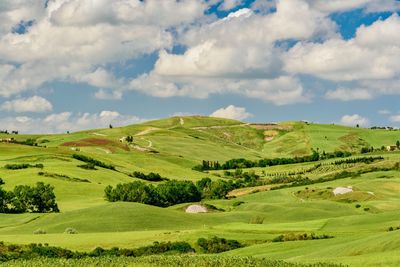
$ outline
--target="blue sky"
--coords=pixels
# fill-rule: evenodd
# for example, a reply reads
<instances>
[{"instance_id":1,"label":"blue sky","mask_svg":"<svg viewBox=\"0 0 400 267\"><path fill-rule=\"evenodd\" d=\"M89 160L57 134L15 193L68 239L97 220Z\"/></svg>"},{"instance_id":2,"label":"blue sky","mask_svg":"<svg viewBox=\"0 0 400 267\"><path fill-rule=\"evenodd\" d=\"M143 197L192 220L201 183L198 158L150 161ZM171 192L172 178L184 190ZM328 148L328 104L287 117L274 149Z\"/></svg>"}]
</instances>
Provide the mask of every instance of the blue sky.
<instances>
[{"instance_id":1,"label":"blue sky","mask_svg":"<svg viewBox=\"0 0 400 267\"><path fill-rule=\"evenodd\" d=\"M231 118L253 122L269 122L293 120L305 120L323 123L336 123L353 126L358 124L362 126L385 125L400 126L400 109L398 105L400 85L400 2L388 0L328 0L185 0L145 1L133 0L99 1L79 0L19 1L5 0L0 7L0 128L25 132L58 132L73 131L95 127L105 127L109 124L122 125L164 117L197 114Z\"/></svg>"}]
</instances>

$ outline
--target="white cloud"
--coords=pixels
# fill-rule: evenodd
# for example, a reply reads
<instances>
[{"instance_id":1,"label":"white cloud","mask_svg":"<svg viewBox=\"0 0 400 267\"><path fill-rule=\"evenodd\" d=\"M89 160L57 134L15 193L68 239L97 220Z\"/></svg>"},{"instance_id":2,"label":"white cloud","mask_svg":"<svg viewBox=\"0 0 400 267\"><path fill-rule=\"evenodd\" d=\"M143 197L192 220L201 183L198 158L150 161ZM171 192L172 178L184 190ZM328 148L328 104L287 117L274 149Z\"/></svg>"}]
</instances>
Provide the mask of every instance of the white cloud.
<instances>
[{"instance_id":1,"label":"white cloud","mask_svg":"<svg viewBox=\"0 0 400 267\"><path fill-rule=\"evenodd\" d=\"M0 118L0 124L2 129L17 130L21 133L62 133L68 131L76 131L97 128L107 128L111 124L114 126L123 126L136 123L143 122L144 120L136 116L130 115L124 115L114 111L103 111L98 113L78 113L66 112L51 114L45 117L36 118L25 116Z\"/></svg>"},{"instance_id":2,"label":"white cloud","mask_svg":"<svg viewBox=\"0 0 400 267\"><path fill-rule=\"evenodd\" d=\"M253 116L252 114L247 112L245 108L241 107L237 107L233 105L230 105L224 108L221 108L213 112L210 116L213 117L225 118L230 119L239 120L243 120Z\"/></svg>"},{"instance_id":3,"label":"white cloud","mask_svg":"<svg viewBox=\"0 0 400 267\"><path fill-rule=\"evenodd\" d=\"M369 125L369 121L368 119L357 114L353 114L355 115L345 115L341 118L340 123L347 126L354 126L358 125L364 127Z\"/></svg>"},{"instance_id":4,"label":"white cloud","mask_svg":"<svg viewBox=\"0 0 400 267\"><path fill-rule=\"evenodd\" d=\"M276 46L277 41L290 39L307 40L316 37L320 40L336 35L336 25L328 18L320 12L310 9L308 4L300 0L293 0L289 1L277 1L277 12L265 15L256 13L249 9L242 9L230 14L225 18L206 24L195 25L180 38L180 42L189 47L184 54L175 54L165 51L161 51L153 71L139 77L131 82L131 88L157 97L185 96L204 98L211 94L232 93L238 94L248 97L260 99L279 105L310 101L311 94L305 91L300 82L295 76L286 76L282 69L283 63L281 59L284 49Z\"/></svg>"},{"instance_id":5,"label":"white cloud","mask_svg":"<svg viewBox=\"0 0 400 267\"><path fill-rule=\"evenodd\" d=\"M340 39L331 39L323 43L299 43L291 49L285 57L285 69L289 72L295 74L300 73L314 75L321 78L336 81L349 81L372 80L390 79L396 77L400 74L400 61L396 60L400 57L400 39L397 34L400 30L400 19L398 15L394 15L383 21L378 21L367 27L362 25L357 31L355 38L347 41Z\"/></svg>"},{"instance_id":6,"label":"white cloud","mask_svg":"<svg viewBox=\"0 0 400 267\"><path fill-rule=\"evenodd\" d=\"M122 99L123 93L122 91L112 90L99 89L95 94L94 93L95 98L102 100L117 100Z\"/></svg>"},{"instance_id":7,"label":"white cloud","mask_svg":"<svg viewBox=\"0 0 400 267\"><path fill-rule=\"evenodd\" d=\"M355 84L354 89L342 88L326 93L327 98L348 101L355 99L369 99L381 94L399 94L400 90L396 85L400 72L400 39L400 17L395 14L389 18L358 29L355 39L347 40L341 38L336 25L328 14L361 8L366 12L399 10L400 2L392 0L259 0L254 2L251 8L243 8L219 20L215 15L204 15L210 5L220 3L220 9L229 10L243 2L242 0L213 0L209 1L187 0L178 1L174 0L114 0L50 0L46 9L43 1L27 0L2 0L0 6L0 96L10 97L24 91L38 88L47 82L58 81L73 83L86 83L96 88L94 95L97 99L121 99L125 90L137 90L153 96L164 97L182 96L200 98L205 98L213 94L235 93L246 97L256 98L279 105L310 101L313 94L303 88L299 76L304 74L336 82L351 81ZM137 78L118 77L110 66L158 52L159 56L153 70ZM22 21L34 21L25 34L12 33L11 29ZM175 54L171 49L175 44L188 48L183 54ZM299 41L292 49L286 44L288 40ZM384 87L373 85L378 83L388 85ZM276 12L271 12L272 7L276 7Z\"/></svg>"},{"instance_id":8,"label":"white cloud","mask_svg":"<svg viewBox=\"0 0 400 267\"><path fill-rule=\"evenodd\" d=\"M0 95L9 96L41 86L43 83L58 80L73 82L85 81L94 86L109 84L113 90L116 86L108 83L113 80L102 80L104 69L97 67L110 63L117 63L139 57L158 50L173 47L173 36L169 30L172 27L180 27L184 24L189 24L202 17L207 5L202 1L188 0L184 1L168 0L159 1L155 0L142 1L138 0L95 1L89 0L50 0L46 9L43 1L25 0L6 0L0 4L0 58ZM9 30L22 20L33 20L34 24L23 34L14 33ZM5 23L4 29L1 22Z\"/></svg>"},{"instance_id":9,"label":"white cloud","mask_svg":"<svg viewBox=\"0 0 400 267\"><path fill-rule=\"evenodd\" d=\"M391 122L400 123L400 114L396 115L394 115L389 117L389 119Z\"/></svg>"},{"instance_id":10,"label":"white cloud","mask_svg":"<svg viewBox=\"0 0 400 267\"><path fill-rule=\"evenodd\" d=\"M186 96L196 98L206 98L212 94L219 94L232 93L273 103L277 105L284 105L288 104L309 102L311 97L303 88L298 80L289 76L282 76L275 79L231 79L195 77L179 77L158 75L154 73L150 73L141 76L131 82L130 86L132 90L139 91L152 96L163 97Z\"/></svg>"},{"instance_id":11,"label":"white cloud","mask_svg":"<svg viewBox=\"0 0 400 267\"><path fill-rule=\"evenodd\" d=\"M350 0L352 1L344 0L306 0L312 7L323 12L331 13L336 12L342 12L354 9L358 9L362 8L367 12L379 12L390 11L392 12L400 9L400 3L395 0Z\"/></svg>"},{"instance_id":12,"label":"white cloud","mask_svg":"<svg viewBox=\"0 0 400 267\"><path fill-rule=\"evenodd\" d=\"M356 89L348 88L339 88L337 89L332 91L328 91L324 96L328 99L344 101L361 100L369 100L373 98L373 96L369 90L360 88L354 88Z\"/></svg>"},{"instance_id":13,"label":"white cloud","mask_svg":"<svg viewBox=\"0 0 400 267\"><path fill-rule=\"evenodd\" d=\"M26 98L22 98L4 102L1 106L0 109L8 111L21 112L46 112L51 111L53 107L51 103L46 99L39 96L32 96L34 97Z\"/></svg>"}]
</instances>

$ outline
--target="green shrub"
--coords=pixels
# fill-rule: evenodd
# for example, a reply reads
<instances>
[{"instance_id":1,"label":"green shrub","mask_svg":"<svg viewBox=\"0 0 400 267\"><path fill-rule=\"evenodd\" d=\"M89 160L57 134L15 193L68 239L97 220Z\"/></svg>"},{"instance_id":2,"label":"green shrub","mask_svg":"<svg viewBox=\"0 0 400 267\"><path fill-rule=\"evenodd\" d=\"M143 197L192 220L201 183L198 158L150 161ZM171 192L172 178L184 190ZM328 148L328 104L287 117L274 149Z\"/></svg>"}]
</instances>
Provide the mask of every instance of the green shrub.
<instances>
[{"instance_id":1,"label":"green shrub","mask_svg":"<svg viewBox=\"0 0 400 267\"><path fill-rule=\"evenodd\" d=\"M37 235L40 234L47 234L46 230L40 228L36 230L32 233Z\"/></svg>"},{"instance_id":2,"label":"green shrub","mask_svg":"<svg viewBox=\"0 0 400 267\"><path fill-rule=\"evenodd\" d=\"M202 249L204 253L220 253L231 250L243 247L244 246L237 241L238 240L228 240L223 238L219 238L215 236L216 237L210 238L212 239L199 238L197 242L197 245Z\"/></svg>"},{"instance_id":3,"label":"green shrub","mask_svg":"<svg viewBox=\"0 0 400 267\"><path fill-rule=\"evenodd\" d=\"M73 158L78 160L81 161L92 164L96 166L112 170L116 170L114 165L109 164L105 163L90 157L85 156L80 154L73 154L72 156Z\"/></svg>"},{"instance_id":4,"label":"green shrub","mask_svg":"<svg viewBox=\"0 0 400 267\"><path fill-rule=\"evenodd\" d=\"M72 228L68 227L70 228L66 228L64 232L64 233L69 234L78 234L77 230L74 228Z\"/></svg>"},{"instance_id":5,"label":"green shrub","mask_svg":"<svg viewBox=\"0 0 400 267\"><path fill-rule=\"evenodd\" d=\"M245 203L244 201L237 201L232 204L233 207L237 207Z\"/></svg>"},{"instance_id":6,"label":"green shrub","mask_svg":"<svg viewBox=\"0 0 400 267\"><path fill-rule=\"evenodd\" d=\"M250 220L249 224L263 224L264 220L264 217L258 216L254 216L256 217L252 217Z\"/></svg>"}]
</instances>

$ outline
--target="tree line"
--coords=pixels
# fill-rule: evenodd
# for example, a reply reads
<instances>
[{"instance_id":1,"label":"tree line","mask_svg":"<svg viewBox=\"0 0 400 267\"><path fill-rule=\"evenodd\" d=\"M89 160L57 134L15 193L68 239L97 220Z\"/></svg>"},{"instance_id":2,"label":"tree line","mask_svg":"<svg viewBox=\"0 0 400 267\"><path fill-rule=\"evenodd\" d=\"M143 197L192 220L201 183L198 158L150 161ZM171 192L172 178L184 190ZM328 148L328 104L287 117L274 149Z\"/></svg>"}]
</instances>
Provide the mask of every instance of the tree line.
<instances>
[{"instance_id":1,"label":"tree line","mask_svg":"<svg viewBox=\"0 0 400 267\"><path fill-rule=\"evenodd\" d=\"M73 154L72 156L73 158L83 162L85 162L92 165L108 169L112 170L116 170L115 166L111 164L108 164L90 157L82 155L83 154Z\"/></svg>"},{"instance_id":2,"label":"tree line","mask_svg":"<svg viewBox=\"0 0 400 267\"><path fill-rule=\"evenodd\" d=\"M226 198L227 194L234 189L258 185L258 176L246 175L242 178L238 178L234 180L212 180L209 178L204 178L194 183L191 181L186 181L170 180L158 185L148 184L140 181L136 181L129 183L118 184L114 187L108 185L105 189L105 199L111 202L121 201L130 202L135 202L157 206L166 207L182 203L197 202L201 201L203 199L221 199Z\"/></svg>"},{"instance_id":3,"label":"tree line","mask_svg":"<svg viewBox=\"0 0 400 267\"><path fill-rule=\"evenodd\" d=\"M15 170L31 168L38 168L43 169L44 167L44 165L40 163L38 164L33 164L35 165L24 163L20 163L22 164L7 164L3 167L6 169L11 170Z\"/></svg>"},{"instance_id":4,"label":"tree line","mask_svg":"<svg viewBox=\"0 0 400 267\"><path fill-rule=\"evenodd\" d=\"M184 241L166 242L157 242L157 241L150 245L130 249L115 247L108 249L98 247L88 252L80 252L53 246L38 244L21 245L7 244L0 242L0 262L5 262L18 259L51 258L74 259L79 259L87 257L91 258L104 257L136 257L167 254L169 255L195 253L196 249L192 247L189 243ZM214 237L210 239L199 238L197 243L202 253L219 253L243 247L242 244L235 240L227 240L223 238Z\"/></svg>"},{"instance_id":5,"label":"tree line","mask_svg":"<svg viewBox=\"0 0 400 267\"><path fill-rule=\"evenodd\" d=\"M338 151L330 153L326 153L324 150L321 154L317 150L313 150L311 155L299 157L289 158L259 159L261 160L250 160L242 158L229 160L222 164L217 161L211 161L203 160L202 164L194 166L193 170L201 171L216 170L221 170L238 169L258 167L263 167L280 165L284 165L308 162L313 162L325 159L337 158L341 158L348 157L352 155L350 152L344 151Z\"/></svg>"},{"instance_id":6,"label":"tree line","mask_svg":"<svg viewBox=\"0 0 400 267\"><path fill-rule=\"evenodd\" d=\"M375 162L375 161L384 160L384 157L380 156L376 156L378 157L364 157L352 158L340 160L333 162L333 165L349 164L360 163L364 163L369 164Z\"/></svg>"},{"instance_id":7,"label":"tree line","mask_svg":"<svg viewBox=\"0 0 400 267\"><path fill-rule=\"evenodd\" d=\"M170 179L161 176L161 175L157 173L151 172L149 174L145 174L141 172L136 171L131 174L129 174L129 176L144 180L154 182L167 181Z\"/></svg>"},{"instance_id":8,"label":"tree line","mask_svg":"<svg viewBox=\"0 0 400 267\"><path fill-rule=\"evenodd\" d=\"M4 190L1 185L5 183L1 179L0 185L0 213L23 213L27 212L38 213L59 212L58 206L56 202L56 198L54 192L54 187L48 184L44 184L43 182L37 182L36 186L20 185L16 186L12 191L8 191Z\"/></svg>"}]
</instances>

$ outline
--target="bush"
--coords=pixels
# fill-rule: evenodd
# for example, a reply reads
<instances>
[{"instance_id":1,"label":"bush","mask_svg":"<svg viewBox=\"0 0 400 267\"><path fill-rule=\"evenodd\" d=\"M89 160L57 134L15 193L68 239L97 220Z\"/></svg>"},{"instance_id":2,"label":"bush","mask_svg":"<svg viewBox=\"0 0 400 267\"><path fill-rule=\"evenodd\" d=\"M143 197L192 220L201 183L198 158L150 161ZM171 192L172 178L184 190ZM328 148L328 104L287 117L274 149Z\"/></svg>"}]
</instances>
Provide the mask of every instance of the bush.
<instances>
[{"instance_id":1,"label":"bush","mask_svg":"<svg viewBox=\"0 0 400 267\"><path fill-rule=\"evenodd\" d=\"M309 234L305 233L300 234L288 233L290 234L280 235L278 236L273 239L272 238L272 242L283 242L290 241L309 240L328 239L333 238L333 236L325 235L327 234L320 235L316 235L313 233Z\"/></svg>"},{"instance_id":2,"label":"bush","mask_svg":"<svg viewBox=\"0 0 400 267\"><path fill-rule=\"evenodd\" d=\"M73 154L72 156L73 158L78 160L81 161L100 167L112 170L116 170L114 165L109 164L105 163L90 157L85 156L80 154Z\"/></svg>"},{"instance_id":3,"label":"bush","mask_svg":"<svg viewBox=\"0 0 400 267\"><path fill-rule=\"evenodd\" d=\"M252 224L263 224L264 220L264 217L258 216L251 218L249 223Z\"/></svg>"},{"instance_id":4,"label":"bush","mask_svg":"<svg viewBox=\"0 0 400 267\"><path fill-rule=\"evenodd\" d=\"M35 187L31 187L26 185L19 185L15 187L13 191L5 191L0 188L0 199L3 199L0 203L0 212L5 213L12 213L35 212L43 213L52 212L57 212L59 211L54 192L54 187L48 184L44 184L43 182L38 182Z\"/></svg>"},{"instance_id":5,"label":"bush","mask_svg":"<svg viewBox=\"0 0 400 267\"><path fill-rule=\"evenodd\" d=\"M47 232L43 229L40 228L36 230L32 233L35 234L47 234Z\"/></svg>"},{"instance_id":6,"label":"bush","mask_svg":"<svg viewBox=\"0 0 400 267\"><path fill-rule=\"evenodd\" d=\"M64 232L64 233L69 234L78 234L77 230L73 228L69 228L71 227L67 228L66 228Z\"/></svg>"},{"instance_id":7,"label":"bush","mask_svg":"<svg viewBox=\"0 0 400 267\"><path fill-rule=\"evenodd\" d=\"M243 247L242 243L241 245L237 240L227 240L223 238L219 238L215 236L216 237L210 238L212 239L199 238L197 242L197 245L206 253L220 253L231 250Z\"/></svg>"},{"instance_id":8,"label":"bush","mask_svg":"<svg viewBox=\"0 0 400 267\"><path fill-rule=\"evenodd\" d=\"M31 168L38 168L43 169L44 167L44 165L42 164L37 164L33 165L24 163L20 164L6 164L4 167L7 169L11 170L15 170Z\"/></svg>"},{"instance_id":9,"label":"bush","mask_svg":"<svg viewBox=\"0 0 400 267\"><path fill-rule=\"evenodd\" d=\"M151 172L148 174L147 175L141 172L139 172L135 171L132 176L136 178L142 179L148 181L157 182L162 181L166 181L170 179L166 178L165 178L160 175L161 174Z\"/></svg>"},{"instance_id":10,"label":"bush","mask_svg":"<svg viewBox=\"0 0 400 267\"><path fill-rule=\"evenodd\" d=\"M362 206L360 204L356 204L355 206L356 208L360 208Z\"/></svg>"},{"instance_id":11,"label":"bush","mask_svg":"<svg viewBox=\"0 0 400 267\"><path fill-rule=\"evenodd\" d=\"M88 170L97 170L94 164L92 163L87 163L89 164L78 165L77 167Z\"/></svg>"},{"instance_id":12,"label":"bush","mask_svg":"<svg viewBox=\"0 0 400 267\"><path fill-rule=\"evenodd\" d=\"M245 203L244 201L237 201L233 203L232 206L235 207L239 206Z\"/></svg>"}]
</instances>

